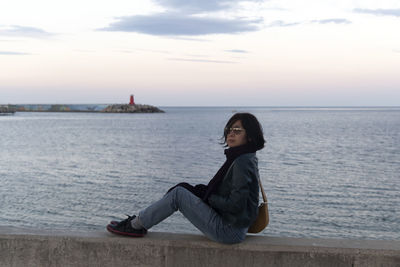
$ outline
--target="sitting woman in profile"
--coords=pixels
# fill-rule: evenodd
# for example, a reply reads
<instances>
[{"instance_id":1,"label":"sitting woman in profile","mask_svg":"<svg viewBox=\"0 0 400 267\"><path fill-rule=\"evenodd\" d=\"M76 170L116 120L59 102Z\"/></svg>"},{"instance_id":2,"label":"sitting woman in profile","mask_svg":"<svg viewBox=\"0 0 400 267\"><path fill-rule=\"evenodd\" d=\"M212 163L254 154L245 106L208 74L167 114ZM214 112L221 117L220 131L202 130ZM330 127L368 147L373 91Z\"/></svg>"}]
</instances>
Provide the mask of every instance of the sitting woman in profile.
<instances>
[{"instance_id":1,"label":"sitting woman in profile","mask_svg":"<svg viewBox=\"0 0 400 267\"><path fill-rule=\"evenodd\" d=\"M115 234L137 237L141 237L145 235L148 229L164 220L178 210L197 228L209 238L217 242L230 244L242 242L245 238L249 227L257 217L259 194L259 173L256 152L264 147L264 140L262 128L256 117L249 113L237 113L230 118L226 125L223 136L225 146L230 148L225 149L226 161L206 186L201 184L195 186L185 183L181 183L171 188L161 199L139 212L137 216L133 215L119 222L113 221L106 227L108 231Z\"/></svg>"}]
</instances>

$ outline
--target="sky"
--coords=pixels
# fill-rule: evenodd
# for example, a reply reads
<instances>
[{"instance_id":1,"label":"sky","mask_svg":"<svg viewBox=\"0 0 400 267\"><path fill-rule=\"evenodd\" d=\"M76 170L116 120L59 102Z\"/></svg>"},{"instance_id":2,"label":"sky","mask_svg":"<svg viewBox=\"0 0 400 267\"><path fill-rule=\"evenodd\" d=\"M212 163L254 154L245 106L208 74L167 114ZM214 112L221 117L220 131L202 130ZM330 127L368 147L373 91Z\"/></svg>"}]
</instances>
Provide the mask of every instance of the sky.
<instances>
[{"instance_id":1,"label":"sky","mask_svg":"<svg viewBox=\"0 0 400 267\"><path fill-rule=\"evenodd\" d=\"M67 0L14 0L4 2L0 8L0 104L26 104L67 103L71 104L116 103L127 103L132 93L137 103L164 106L400 106L400 0L306 0L302 1L288 0L230 0L112 0Z\"/></svg>"}]
</instances>

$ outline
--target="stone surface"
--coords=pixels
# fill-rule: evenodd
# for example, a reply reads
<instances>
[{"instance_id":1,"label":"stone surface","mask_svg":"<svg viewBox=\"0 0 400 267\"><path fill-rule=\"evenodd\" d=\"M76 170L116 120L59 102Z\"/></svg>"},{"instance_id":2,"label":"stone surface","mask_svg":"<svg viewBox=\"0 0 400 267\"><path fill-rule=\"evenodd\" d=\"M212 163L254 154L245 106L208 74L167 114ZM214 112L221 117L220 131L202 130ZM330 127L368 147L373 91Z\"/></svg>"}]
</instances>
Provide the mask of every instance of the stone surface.
<instances>
[{"instance_id":1,"label":"stone surface","mask_svg":"<svg viewBox=\"0 0 400 267\"><path fill-rule=\"evenodd\" d=\"M206 239L203 235L180 234L173 234L150 232L145 238L135 238L121 237L110 234L105 231L73 232L26 230L7 227L0 227L0 266L202 266L329 266L400 266L400 241L371 241L349 240L285 238L258 236L249 236L242 244L228 245L219 244Z\"/></svg>"}]
</instances>

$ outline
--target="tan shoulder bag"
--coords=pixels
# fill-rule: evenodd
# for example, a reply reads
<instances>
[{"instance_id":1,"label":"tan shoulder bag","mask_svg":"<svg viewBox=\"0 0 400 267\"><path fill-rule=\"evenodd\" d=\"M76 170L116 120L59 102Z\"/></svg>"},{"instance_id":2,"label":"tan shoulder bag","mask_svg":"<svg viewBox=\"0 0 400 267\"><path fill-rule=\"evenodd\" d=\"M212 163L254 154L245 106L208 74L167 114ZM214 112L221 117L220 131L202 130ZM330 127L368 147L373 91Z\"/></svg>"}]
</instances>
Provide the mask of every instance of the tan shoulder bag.
<instances>
[{"instance_id":1,"label":"tan shoulder bag","mask_svg":"<svg viewBox=\"0 0 400 267\"><path fill-rule=\"evenodd\" d=\"M259 183L261 192L262 193L263 201L259 206L258 209L258 215L256 219L253 224L249 227L248 232L249 233L258 233L265 229L269 222L268 204L266 195L264 191L263 187L261 183L261 179L259 179Z\"/></svg>"}]
</instances>

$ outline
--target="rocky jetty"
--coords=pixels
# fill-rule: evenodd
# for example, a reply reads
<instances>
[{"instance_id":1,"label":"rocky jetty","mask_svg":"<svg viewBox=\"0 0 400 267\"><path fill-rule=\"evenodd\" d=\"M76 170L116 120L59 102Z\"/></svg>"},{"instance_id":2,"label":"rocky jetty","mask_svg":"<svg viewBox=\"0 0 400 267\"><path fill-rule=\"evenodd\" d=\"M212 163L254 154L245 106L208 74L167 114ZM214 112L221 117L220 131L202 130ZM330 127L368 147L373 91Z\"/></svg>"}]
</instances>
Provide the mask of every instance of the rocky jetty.
<instances>
[{"instance_id":1,"label":"rocky jetty","mask_svg":"<svg viewBox=\"0 0 400 267\"><path fill-rule=\"evenodd\" d=\"M16 107L12 105L0 105L0 114L11 114L15 113L16 109Z\"/></svg>"},{"instance_id":2,"label":"rocky jetty","mask_svg":"<svg viewBox=\"0 0 400 267\"><path fill-rule=\"evenodd\" d=\"M109 113L164 113L164 111L154 106L149 105L137 104L132 105L128 104L114 104L108 106L100 112Z\"/></svg>"}]
</instances>

